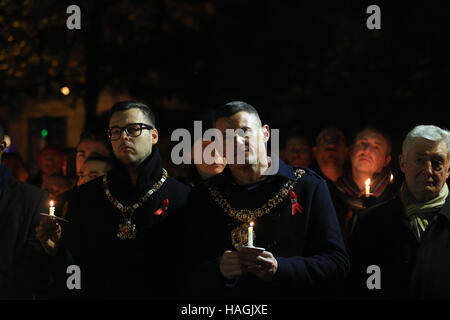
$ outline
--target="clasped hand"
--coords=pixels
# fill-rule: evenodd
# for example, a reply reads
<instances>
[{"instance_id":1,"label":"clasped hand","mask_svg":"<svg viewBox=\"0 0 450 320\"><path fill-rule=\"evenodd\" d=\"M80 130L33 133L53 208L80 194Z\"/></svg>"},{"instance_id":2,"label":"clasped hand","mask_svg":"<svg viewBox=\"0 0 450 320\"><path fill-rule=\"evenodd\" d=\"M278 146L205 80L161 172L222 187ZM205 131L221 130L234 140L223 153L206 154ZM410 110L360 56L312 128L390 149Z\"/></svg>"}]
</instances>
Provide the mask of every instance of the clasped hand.
<instances>
[{"instance_id":1,"label":"clasped hand","mask_svg":"<svg viewBox=\"0 0 450 320\"><path fill-rule=\"evenodd\" d=\"M61 235L62 229L57 220L49 217L41 218L39 226L37 226L35 230L36 232L36 236L39 240L42 246L47 253L52 256L56 254L58 249L58 245Z\"/></svg>"},{"instance_id":2,"label":"clasped hand","mask_svg":"<svg viewBox=\"0 0 450 320\"><path fill-rule=\"evenodd\" d=\"M271 252L257 250L246 247L241 247L236 251L227 250L223 254L219 268L221 273L225 278L230 279L249 273L253 274L263 280L270 281L274 276L277 270L278 266L277 260L274 257Z\"/></svg>"}]
</instances>

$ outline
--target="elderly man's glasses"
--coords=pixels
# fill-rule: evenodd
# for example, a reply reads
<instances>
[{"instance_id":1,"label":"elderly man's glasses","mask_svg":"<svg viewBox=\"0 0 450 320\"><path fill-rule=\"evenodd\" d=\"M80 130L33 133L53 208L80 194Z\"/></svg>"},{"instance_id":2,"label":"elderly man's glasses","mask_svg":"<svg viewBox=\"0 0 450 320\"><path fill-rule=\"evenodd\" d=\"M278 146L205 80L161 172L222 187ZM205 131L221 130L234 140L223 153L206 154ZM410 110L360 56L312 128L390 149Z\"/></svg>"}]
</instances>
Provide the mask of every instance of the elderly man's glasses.
<instances>
[{"instance_id":1,"label":"elderly man's glasses","mask_svg":"<svg viewBox=\"0 0 450 320\"><path fill-rule=\"evenodd\" d=\"M150 130L155 129L151 126L143 123L130 123L123 127L115 126L112 127L107 130L107 134L110 140L112 141L119 140L122 135L123 130L129 137L137 137L141 135L143 130L145 129Z\"/></svg>"}]
</instances>

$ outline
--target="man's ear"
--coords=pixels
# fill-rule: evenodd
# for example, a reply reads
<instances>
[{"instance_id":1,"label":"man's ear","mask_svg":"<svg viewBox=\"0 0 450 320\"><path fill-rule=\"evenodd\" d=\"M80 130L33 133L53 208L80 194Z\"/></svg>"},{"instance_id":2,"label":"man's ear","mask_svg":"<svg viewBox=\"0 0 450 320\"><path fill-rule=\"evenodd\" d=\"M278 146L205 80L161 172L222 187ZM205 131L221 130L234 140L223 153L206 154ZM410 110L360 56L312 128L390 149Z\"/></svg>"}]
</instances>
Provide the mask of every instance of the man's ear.
<instances>
[{"instance_id":1,"label":"man's ear","mask_svg":"<svg viewBox=\"0 0 450 320\"><path fill-rule=\"evenodd\" d=\"M267 142L269 140L270 136L270 129L268 125L267 124L262 126L262 130L264 138L264 142Z\"/></svg>"},{"instance_id":2,"label":"man's ear","mask_svg":"<svg viewBox=\"0 0 450 320\"><path fill-rule=\"evenodd\" d=\"M389 156L386 156L384 166L385 167L390 163L391 159L391 155L387 155Z\"/></svg>"},{"instance_id":3,"label":"man's ear","mask_svg":"<svg viewBox=\"0 0 450 320\"><path fill-rule=\"evenodd\" d=\"M158 142L159 134L157 129L156 128L151 130L152 140L152 145L154 145Z\"/></svg>"}]
</instances>

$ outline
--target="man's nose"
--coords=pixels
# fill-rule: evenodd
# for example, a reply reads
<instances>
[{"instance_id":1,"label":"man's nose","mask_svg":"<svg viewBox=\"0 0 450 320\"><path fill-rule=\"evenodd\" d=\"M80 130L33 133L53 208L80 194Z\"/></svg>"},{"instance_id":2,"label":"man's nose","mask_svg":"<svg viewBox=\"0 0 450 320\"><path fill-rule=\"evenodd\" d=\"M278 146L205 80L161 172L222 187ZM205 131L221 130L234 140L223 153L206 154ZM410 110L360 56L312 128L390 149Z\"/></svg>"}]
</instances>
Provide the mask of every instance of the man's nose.
<instances>
[{"instance_id":1,"label":"man's nose","mask_svg":"<svg viewBox=\"0 0 450 320\"><path fill-rule=\"evenodd\" d=\"M245 145L245 136L243 136L236 134L234 137L234 143L237 145Z\"/></svg>"},{"instance_id":2,"label":"man's nose","mask_svg":"<svg viewBox=\"0 0 450 320\"><path fill-rule=\"evenodd\" d=\"M121 140L130 140L130 138L126 131L124 129L122 132L121 130L120 139Z\"/></svg>"},{"instance_id":3,"label":"man's nose","mask_svg":"<svg viewBox=\"0 0 450 320\"><path fill-rule=\"evenodd\" d=\"M432 175L433 173L431 160L427 160L429 161L425 161L423 169L424 173L426 173L428 175Z\"/></svg>"}]
</instances>

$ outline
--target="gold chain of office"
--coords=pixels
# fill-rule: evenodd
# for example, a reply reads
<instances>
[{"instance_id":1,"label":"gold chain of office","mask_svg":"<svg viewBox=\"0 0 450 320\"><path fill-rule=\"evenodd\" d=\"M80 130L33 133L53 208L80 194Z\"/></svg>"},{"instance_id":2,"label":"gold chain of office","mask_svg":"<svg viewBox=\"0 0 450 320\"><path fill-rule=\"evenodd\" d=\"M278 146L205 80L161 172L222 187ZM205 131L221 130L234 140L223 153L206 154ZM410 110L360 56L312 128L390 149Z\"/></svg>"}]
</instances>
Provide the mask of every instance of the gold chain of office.
<instances>
[{"instance_id":1,"label":"gold chain of office","mask_svg":"<svg viewBox=\"0 0 450 320\"><path fill-rule=\"evenodd\" d=\"M141 197L136 203L131 206L120 203L117 198L112 195L109 189L107 181L107 175L103 175L103 184L105 193L108 199L121 213L124 220L124 224L119 224L119 229L117 235L117 237L124 239L132 239L136 237L136 225L131 222L132 217L135 210L140 207L143 203L147 201L151 195L161 188L161 187L168 178L168 172L162 167L163 174L160 180L153 185L151 189L148 190L146 194ZM127 219L124 213L129 213L130 215Z\"/></svg>"},{"instance_id":2,"label":"gold chain of office","mask_svg":"<svg viewBox=\"0 0 450 320\"><path fill-rule=\"evenodd\" d=\"M227 214L231 217L236 219L242 223L231 231L231 238L233 246L237 248L248 243L248 235L247 230L249 223L269 213L274 208L281 203L294 187L306 171L297 168L294 172L296 179L287 181L282 187L278 193L259 208L252 210L246 208L238 209L232 207L227 199L219 192L217 188L209 187L207 188L215 201L223 210ZM253 238L256 238L256 233L253 231Z\"/></svg>"},{"instance_id":3,"label":"gold chain of office","mask_svg":"<svg viewBox=\"0 0 450 320\"><path fill-rule=\"evenodd\" d=\"M252 210L245 208L241 209L237 209L232 207L227 199L219 192L217 188L213 187L208 187L211 194L216 203L230 216L237 219L242 223L249 222L254 219L261 217L269 212L280 203L281 203L297 183L305 172L304 170L300 169L296 169L294 173L296 178L295 180L290 180L285 183L277 194L267 202L260 207L256 209Z\"/></svg>"}]
</instances>

